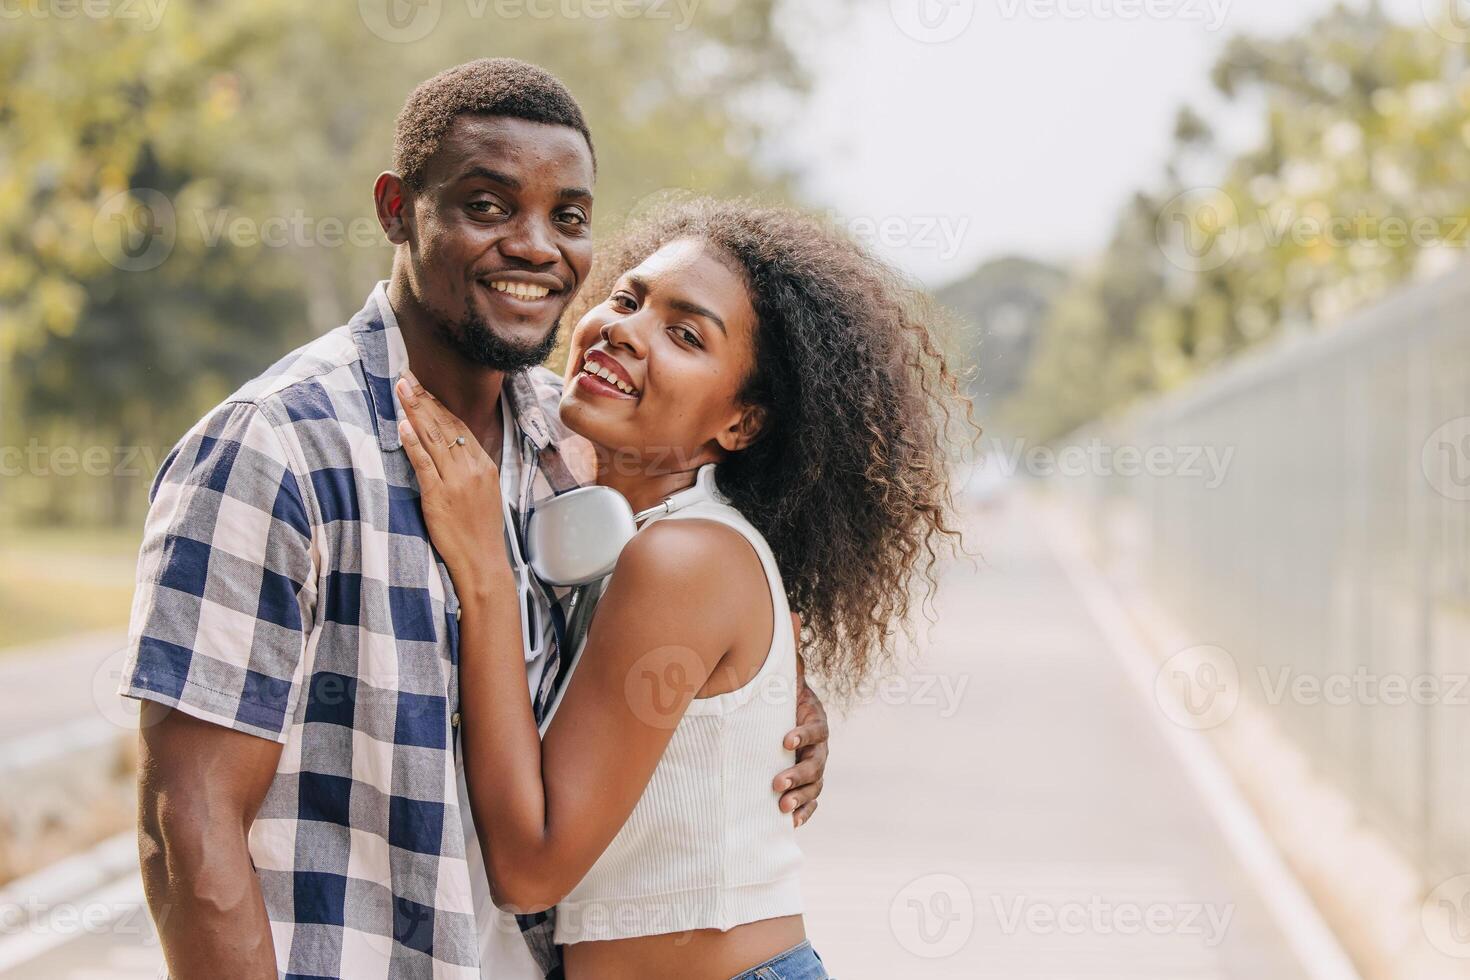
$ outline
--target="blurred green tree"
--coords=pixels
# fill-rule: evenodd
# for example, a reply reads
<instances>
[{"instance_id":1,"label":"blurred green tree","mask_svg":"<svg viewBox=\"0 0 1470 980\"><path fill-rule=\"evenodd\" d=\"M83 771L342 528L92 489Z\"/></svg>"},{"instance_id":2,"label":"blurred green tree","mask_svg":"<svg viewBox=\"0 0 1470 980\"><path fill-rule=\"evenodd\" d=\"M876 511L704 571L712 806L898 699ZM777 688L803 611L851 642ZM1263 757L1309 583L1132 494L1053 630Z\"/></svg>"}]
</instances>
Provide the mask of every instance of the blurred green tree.
<instances>
[{"instance_id":1,"label":"blurred green tree","mask_svg":"<svg viewBox=\"0 0 1470 980\"><path fill-rule=\"evenodd\" d=\"M27 8L0 34L0 446L20 446L33 437L48 445L165 448L198 413L298 342L345 320L392 259L372 216L371 181L389 165L394 115L413 85L444 67L480 56L516 56L542 64L564 79L586 109L600 154L597 225L605 234L648 195L673 187L719 194L784 192L784 176L752 165L773 105L805 88L795 60L774 29L774 0L433 0L304 5L286 1L111 5L106 16L49 17L50 7ZM127 521L137 515L147 474L140 478L78 481L7 479L0 486L0 518Z\"/></svg>"},{"instance_id":2,"label":"blurred green tree","mask_svg":"<svg viewBox=\"0 0 1470 980\"><path fill-rule=\"evenodd\" d=\"M1101 414L1121 410L1141 397L1175 388L1251 345L1293 330L1328 329L1348 312L1413 277L1435 275L1462 259L1470 242L1470 72L1460 24L1398 24L1371 5L1363 9L1338 7L1295 35L1280 39L1233 38L1213 69L1211 81L1234 109L1259 117L1260 144L1235 155L1217 142L1207 121L1187 107L1176 118L1173 153L1159 188L1136 196L1122 212L1110 244L1097 260L1079 269L1045 323L1023 387L1002 413L1003 421L1036 438L1052 439Z\"/></svg>"}]
</instances>

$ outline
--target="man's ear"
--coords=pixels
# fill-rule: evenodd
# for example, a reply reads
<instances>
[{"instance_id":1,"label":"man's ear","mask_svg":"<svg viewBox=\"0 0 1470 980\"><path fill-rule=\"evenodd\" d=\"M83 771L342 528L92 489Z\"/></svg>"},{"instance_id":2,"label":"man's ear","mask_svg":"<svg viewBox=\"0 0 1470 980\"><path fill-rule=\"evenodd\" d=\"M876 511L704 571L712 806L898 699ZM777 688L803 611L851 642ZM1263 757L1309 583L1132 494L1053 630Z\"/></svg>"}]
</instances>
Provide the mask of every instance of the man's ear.
<instances>
[{"instance_id":1,"label":"man's ear","mask_svg":"<svg viewBox=\"0 0 1470 980\"><path fill-rule=\"evenodd\" d=\"M409 242L409 233L412 220L411 192L399 175L390 171L381 173L375 182L374 195L377 216L388 240L395 246Z\"/></svg>"},{"instance_id":2,"label":"man's ear","mask_svg":"<svg viewBox=\"0 0 1470 980\"><path fill-rule=\"evenodd\" d=\"M765 429L767 418L766 410L762 406L747 405L742 408L740 415L717 436L717 441L726 452L736 452L746 448L758 439Z\"/></svg>"}]
</instances>

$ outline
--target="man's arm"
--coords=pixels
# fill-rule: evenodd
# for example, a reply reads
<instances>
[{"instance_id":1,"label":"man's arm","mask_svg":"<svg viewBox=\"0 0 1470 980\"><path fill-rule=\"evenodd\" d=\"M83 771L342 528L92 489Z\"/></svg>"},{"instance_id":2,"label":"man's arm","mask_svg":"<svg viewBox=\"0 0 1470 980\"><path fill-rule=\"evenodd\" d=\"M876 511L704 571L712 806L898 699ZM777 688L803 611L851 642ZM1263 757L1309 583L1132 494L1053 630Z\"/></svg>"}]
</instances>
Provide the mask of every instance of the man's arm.
<instances>
[{"instance_id":1,"label":"man's arm","mask_svg":"<svg viewBox=\"0 0 1470 980\"><path fill-rule=\"evenodd\" d=\"M118 691L140 701L139 849L146 894L173 977L277 977L271 926L248 846L248 834L272 782L303 681L303 650L314 615L317 576L308 506L278 433L253 403L226 403L200 421L170 454L155 483L141 550L127 661Z\"/></svg>"},{"instance_id":2,"label":"man's arm","mask_svg":"<svg viewBox=\"0 0 1470 980\"><path fill-rule=\"evenodd\" d=\"M145 895L159 934L170 976L176 980L227 975L245 980L274 980L278 975L271 932L247 840L249 829L275 774L282 747L278 743L211 724L156 703L146 703L140 720L139 809L139 849Z\"/></svg>"},{"instance_id":3,"label":"man's arm","mask_svg":"<svg viewBox=\"0 0 1470 980\"><path fill-rule=\"evenodd\" d=\"M800 827L815 813L818 797L822 791L828 755L829 728L825 709L815 693L806 683L803 663L799 655L797 661L799 688L795 728L786 734L783 745L788 749L796 751L796 765L779 773L773 781L773 789L782 794L778 803L783 812L793 813L794 826ZM793 612L791 616L798 652L801 647L801 620L799 614Z\"/></svg>"}]
</instances>

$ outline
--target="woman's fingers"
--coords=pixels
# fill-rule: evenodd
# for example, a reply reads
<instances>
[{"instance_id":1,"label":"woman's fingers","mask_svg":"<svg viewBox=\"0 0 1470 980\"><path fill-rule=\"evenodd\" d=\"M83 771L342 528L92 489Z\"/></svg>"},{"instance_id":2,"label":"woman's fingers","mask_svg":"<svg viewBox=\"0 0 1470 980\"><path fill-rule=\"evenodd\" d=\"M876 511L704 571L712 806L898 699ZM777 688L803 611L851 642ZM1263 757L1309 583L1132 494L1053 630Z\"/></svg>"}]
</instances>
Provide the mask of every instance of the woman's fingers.
<instances>
[{"instance_id":1,"label":"woman's fingers","mask_svg":"<svg viewBox=\"0 0 1470 980\"><path fill-rule=\"evenodd\" d=\"M432 459L436 467L442 471L449 461L447 439L424 395L424 389L405 372L405 376L400 378L396 387L407 421L417 435L421 445Z\"/></svg>"},{"instance_id":2,"label":"woman's fingers","mask_svg":"<svg viewBox=\"0 0 1470 980\"><path fill-rule=\"evenodd\" d=\"M483 450L466 425L435 396L421 385L411 371L406 369L402 375L410 384L416 402L424 414L440 432L446 446L460 450L470 450L469 455L475 455L475 450Z\"/></svg>"},{"instance_id":3,"label":"woman's fingers","mask_svg":"<svg viewBox=\"0 0 1470 980\"><path fill-rule=\"evenodd\" d=\"M436 464L412 425L408 420L398 422L399 431L406 454L418 477L421 492L426 493L438 488L440 477Z\"/></svg>"}]
</instances>

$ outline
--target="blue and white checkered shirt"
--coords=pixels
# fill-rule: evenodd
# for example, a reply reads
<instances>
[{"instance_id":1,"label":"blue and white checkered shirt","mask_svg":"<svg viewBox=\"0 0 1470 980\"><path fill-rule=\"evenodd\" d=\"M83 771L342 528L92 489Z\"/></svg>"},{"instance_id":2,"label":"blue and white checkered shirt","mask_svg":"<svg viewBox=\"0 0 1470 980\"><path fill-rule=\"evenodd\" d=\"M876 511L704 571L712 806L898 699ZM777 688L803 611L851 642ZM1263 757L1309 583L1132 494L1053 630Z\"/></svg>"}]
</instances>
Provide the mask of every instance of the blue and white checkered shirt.
<instances>
[{"instance_id":1,"label":"blue and white checkered shirt","mask_svg":"<svg viewBox=\"0 0 1470 980\"><path fill-rule=\"evenodd\" d=\"M479 978L476 927L456 787L458 604L449 575L430 545L412 468L400 446L393 383L407 362L403 343L382 283L352 321L297 350L236 392L191 429L166 460L155 481L141 555L121 694L169 704L195 717L283 744L278 772L250 831L249 844L273 932L278 968L285 977ZM535 501L574 487L586 458L558 423L559 381L548 370L508 375L503 395L520 443L503 447L502 474L517 534ZM540 663L528 663L539 719L562 678L561 650L570 593L536 590L531 600L546 636ZM545 915L521 922L542 971L555 972L556 957Z\"/></svg>"}]
</instances>

